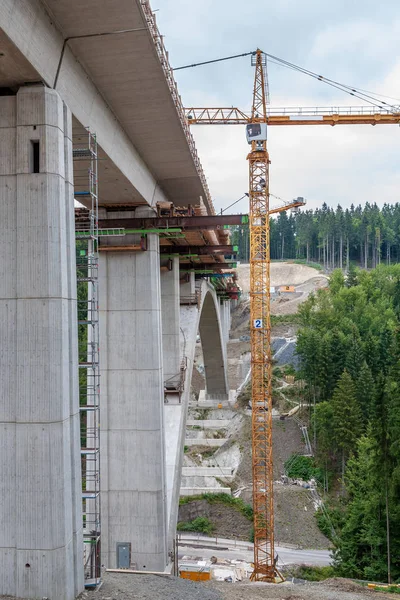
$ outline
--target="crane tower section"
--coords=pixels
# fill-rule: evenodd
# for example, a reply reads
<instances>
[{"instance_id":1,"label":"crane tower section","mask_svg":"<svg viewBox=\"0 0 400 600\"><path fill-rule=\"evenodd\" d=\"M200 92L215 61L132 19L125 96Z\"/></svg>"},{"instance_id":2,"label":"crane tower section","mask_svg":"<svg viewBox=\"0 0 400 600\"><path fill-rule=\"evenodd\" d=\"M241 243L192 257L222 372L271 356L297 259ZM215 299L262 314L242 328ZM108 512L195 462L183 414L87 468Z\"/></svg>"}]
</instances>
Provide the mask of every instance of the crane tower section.
<instances>
[{"instance_id":1,"label":"crane tower section","mask_svg":"<svg viewBox=\"0 0 400 600\"><path fill-rule=\"evenodd\" d=\"M252 397L252 464L254 527L254 569L251 580L274 582L278 574L276 570L274 548L273 472L272 449L272 386L270 332L270 243L269 220L269 157L267 149L266 120L266 108L267 94L265 62L266 56L258 49L251 62L256 66L251 123L246 126L246 136L252 148L247 158L249 162L249 204L250 254L250 302Z\"/></svg>"}]
</instances>

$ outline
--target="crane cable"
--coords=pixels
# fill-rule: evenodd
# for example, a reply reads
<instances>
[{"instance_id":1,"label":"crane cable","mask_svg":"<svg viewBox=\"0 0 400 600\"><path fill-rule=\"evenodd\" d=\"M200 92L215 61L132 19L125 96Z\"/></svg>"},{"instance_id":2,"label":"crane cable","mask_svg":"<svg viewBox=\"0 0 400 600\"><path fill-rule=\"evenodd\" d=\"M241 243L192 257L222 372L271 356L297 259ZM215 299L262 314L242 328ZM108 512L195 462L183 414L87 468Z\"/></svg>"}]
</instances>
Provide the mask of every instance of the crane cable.
<instances>
[{"instance_id":1,"label":"crane cable","mask_svg":"<svg viewBox=\"0 0 400 600\"><path fill-rule=\"evenodd\" d=\"M295 64L270 54L264 53L270 60L274 64L294 70L307 75L322 82L361 100L379 108L385 109L389 112L399 113L399 107L386 102L383 100L372 95L374 93L364 90L346 85L308 70ZM190 64L175 68L174 71L211 64L251 55L255 55L255 51L249 52L216 59L197 63ZM397 98L382 95L382 97L390 98L394 100L400 100Z\"/></svg>"}]
</instances>

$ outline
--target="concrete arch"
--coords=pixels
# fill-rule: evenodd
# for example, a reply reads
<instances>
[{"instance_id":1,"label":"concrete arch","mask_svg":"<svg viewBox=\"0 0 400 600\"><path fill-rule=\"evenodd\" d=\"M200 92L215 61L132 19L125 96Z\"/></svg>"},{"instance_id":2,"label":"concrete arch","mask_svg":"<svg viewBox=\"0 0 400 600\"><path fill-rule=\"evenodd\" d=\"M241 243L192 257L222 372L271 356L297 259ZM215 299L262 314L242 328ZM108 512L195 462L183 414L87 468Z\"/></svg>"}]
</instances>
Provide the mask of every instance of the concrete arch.
<instances>
[{"instance_id":1,"label":"concrete arch","mask_svg":"<svg viewBox=\"0 0 400 600\"><path fill-rule=\"evenodd\" d=\"M227 376L226 346L223 333L219 301L214 288L207 281L203 281L199 290L200 296L200 304L199 308L197 329L200 335L203 353L206 384L206 393L209 398L218 399L227 399L229 395Z\"/></svg>"},{"instance_id":2,"label":"concrete arch","mask_svg":"<svg viewBox=\"0 0 400 600\"><path fill-rule=\"evenodd\" d=\"M187 366L185 374L185 381L183 393L180 402L170 402L164 405L164 418L166 438L167 508L169 528L168 539L169 548L172 549L173 540L175 536L179 502L180 487L186 429L186 421L189 403L197 334L199 330L202 343L205 366L206 390L210 398L223 400L228 398L229 394L227 378L226 341L223 335L223 326L218 298L214 288L205 280L201 280L196 288L200 302L180 306L180 358L184 357ZM194 292L194 286L190 294Z\"/></svg>"}]
</instances>

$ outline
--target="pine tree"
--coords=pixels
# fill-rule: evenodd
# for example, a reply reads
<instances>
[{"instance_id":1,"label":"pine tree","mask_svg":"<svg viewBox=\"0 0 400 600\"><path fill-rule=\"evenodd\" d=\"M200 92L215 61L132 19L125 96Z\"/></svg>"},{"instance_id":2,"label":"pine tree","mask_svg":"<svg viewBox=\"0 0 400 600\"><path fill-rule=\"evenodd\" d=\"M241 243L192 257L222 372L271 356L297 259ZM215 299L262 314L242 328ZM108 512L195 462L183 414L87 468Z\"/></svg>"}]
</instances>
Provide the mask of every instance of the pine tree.
<instances>
[{"instance_id":1,"label":"pine tree","mask_svg":"<svg viewBox=\"0 0 400 600\"><path fill-rule=\"evenodd\" d=\"M349 460L346 472L346 488L349 495L349 499L345 517L345 523L340 533L335 554L335 564L341 575L372 580L384 581L387 575L386 546L386 530L382 486L378 473L379 462L379 447L370 427L366 434L359 439L357 446L357 455Z\"/></svg>"},{"instance_id":2,"label":"pine tree","mask_svg":"<svg viewBox=\"0 0 400 600\"><path fill-rule=\"evenodd\" d=\"M353 287L358 284L357 275L357 271L352 262L351 264L350 262L349 267L347 273L346 282L346 286L349 287Z\"/></svg>"},{"instance_id":3,"label":"pine tree","mask_svg":"<svg viewBox=\"0 0 400 600\"><path fill-rule=\"evenodd\" d=\"M351 343L346 357L346 368L350 374L353 380L356 381L358 377L362 367L364 360L364 354L360 335L358 330L355 324L353 327Z\"/></svg>"},{"instance_id":4,"label":"pine tree","mask_svg":"<svg viewBox=\"0 0 400 600\"><path fill-rule=\"evenodd\" d=\"M342 478L344 475L345 463L351 452L355 450L357 441L361 434L363 426L362 421L362 414L358 403L355 385L348 371L344 370L342 375L339 380L332 397L332 405L333 411L332 420L334 436L337 446L341 452L342 460Z\"/></svg>"},{"instance_id":5,"label":"pine tree","mask_svg":"<svg viewBox=\"0 0 400 600\"><path fill-rule=\"evenodd\" d=\"M356 381L357 398L361 409L362 410L364 422L366 423L371 414L372 405L374 400L375 392L375 383L370 369L365 361L364 361Z\"/></svg>"}]
</instances>

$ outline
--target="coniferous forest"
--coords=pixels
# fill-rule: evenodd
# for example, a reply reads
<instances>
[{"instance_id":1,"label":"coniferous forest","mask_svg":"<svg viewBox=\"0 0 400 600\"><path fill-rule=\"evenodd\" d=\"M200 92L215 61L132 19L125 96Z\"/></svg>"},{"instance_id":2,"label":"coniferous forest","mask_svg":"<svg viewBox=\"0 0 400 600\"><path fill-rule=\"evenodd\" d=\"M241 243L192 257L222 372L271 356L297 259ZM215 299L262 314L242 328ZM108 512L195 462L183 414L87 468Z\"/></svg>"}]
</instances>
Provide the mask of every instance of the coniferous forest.
<instances>
[{"instance_id":1,"label":"coniferous forest","mask_svg":"<svg viewBox=\"0 0 400 600\"><path fill-rule=\"evenodd\" d=\"M340 205L334 210L325 204L319 209L288 213L282 212L270 220L271 259L304 259L309 262L318 262L327 269L348 268L351 261L365 268L372 268L382 263L389 264L400 261L400 204L389 205L385 204L382 208L366 203L364 207L360 205L343 210ZM247 224L232 229L232 243L239 246L239 259L247 263L249 254L249 232Z\"/></svg>"},{"instance_id":2,"label":"coniferous forest","mask_svg":"<svg viewBox=\"0 0 400 600\"><path fill-rule=\"evenodd\" d=\"M330 512L320 515L320 523L335 545L335 566L339 575L377 581L400 581L400 264L388 266L382 265L370 271L351 268L346 278L340 270L332 272L329 288L320 290L301 305L298 316L300 324L297 343L297 352L301 360L301 368L298 376L304 383L304 400L308 405L314 441L315 458L320 474L320 486L330 493Z\"/></svg>"}]
</instances>

